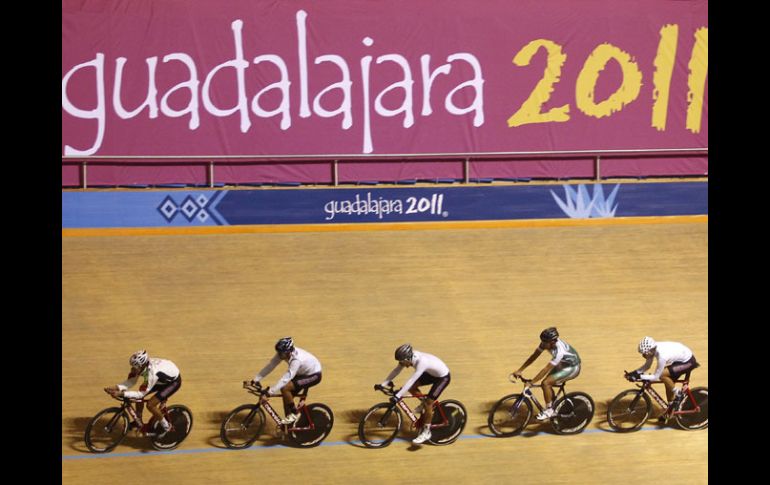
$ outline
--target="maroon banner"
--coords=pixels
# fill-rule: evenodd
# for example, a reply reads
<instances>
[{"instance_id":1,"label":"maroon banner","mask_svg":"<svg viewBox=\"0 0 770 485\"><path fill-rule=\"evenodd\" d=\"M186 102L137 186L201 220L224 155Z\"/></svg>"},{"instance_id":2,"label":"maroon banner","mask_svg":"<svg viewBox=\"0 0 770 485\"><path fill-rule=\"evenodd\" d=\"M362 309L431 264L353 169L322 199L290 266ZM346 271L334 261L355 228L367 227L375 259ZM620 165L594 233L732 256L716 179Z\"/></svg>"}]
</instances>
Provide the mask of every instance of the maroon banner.
<instances>
[{"instance_id":1,"label":"maroon banner","mask_svg":"<svg viewBox=\"0 0 770 485\"><path fill-rule=\"evenodd\" d=\"M62 155L67 156L201 156L476 153L538 151L700 148L708 146L708 2L704 0L531 0L387 0L264 1L260 0L64 0L62 4Z\"/></svg>"}]
</instances>

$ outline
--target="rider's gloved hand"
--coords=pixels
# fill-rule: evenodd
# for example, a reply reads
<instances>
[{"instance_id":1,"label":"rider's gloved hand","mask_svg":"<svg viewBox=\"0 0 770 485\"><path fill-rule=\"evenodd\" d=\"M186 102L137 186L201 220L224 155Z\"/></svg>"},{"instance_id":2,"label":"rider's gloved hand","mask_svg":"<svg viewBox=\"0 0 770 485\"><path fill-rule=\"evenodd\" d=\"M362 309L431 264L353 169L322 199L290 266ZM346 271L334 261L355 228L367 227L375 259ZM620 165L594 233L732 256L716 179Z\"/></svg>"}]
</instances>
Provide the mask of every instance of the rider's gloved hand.
<instances>
[{"instance_id":1,"label":"rider's gloved hand","mask_svg":"<svg viewBox=\"0 0 770 485\"><path fill-rule=\"evenodd\" d=\"M374 386L374 390L377 391L379 391L383 389L383 386L380 384L375 384Z\"/></svg>"},{"instance_id":2,"label":"rider's gloved hand","mask_svg":"<svg viewBox=\"0 0 770 485\"><path fill-rule=\"evenodd\" d=\"M632 382L634 382L640 380L640 375L639 371L635 370L627 374L627 379Z\"/></svg>"}]
</instances>

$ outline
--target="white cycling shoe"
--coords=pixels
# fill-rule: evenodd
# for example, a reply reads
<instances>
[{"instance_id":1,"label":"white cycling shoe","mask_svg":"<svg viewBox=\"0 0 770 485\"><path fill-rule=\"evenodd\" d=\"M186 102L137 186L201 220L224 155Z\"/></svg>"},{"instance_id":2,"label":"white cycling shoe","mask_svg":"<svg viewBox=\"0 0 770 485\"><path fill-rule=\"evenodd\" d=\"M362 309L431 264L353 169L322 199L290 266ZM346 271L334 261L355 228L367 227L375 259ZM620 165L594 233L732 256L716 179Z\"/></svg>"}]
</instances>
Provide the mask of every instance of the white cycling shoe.
<instances>
[{"instance_id":1,"label":"white cycling shoe","mask_svg":"<svg viewBox=\"0 0 770 485\"><path fill-rule=\"evenodd\" d=\"M431 433L430 429L426 427L422 431L419 435L412 440L413 445L414 444L421 444L427 440L431 439Z\"/></svg>"},{"instance_id":2,"label":"white cycling shoe","mask_svg":"<svg viewBox=\"0 0 770 485\"><path fill-rule=\"evenodd\" d=\"M286 418L281 421L281 424L285 425L289 425L295 423L298 419L300 415L298 414L300 413L291 413L286 416Z\"/></svg>"},{"instance_id":3,"label":"white cycling shoe","mask_svg":"<svg viewBox=\"0 0 770 485\"><path fill-rule=\"evenodd\" d=\"M549 407L545 409L540 413L536 416L536 419L540 421L544 421L550 419L555 413L554 409Z\"/></svg>"}]
</instances>

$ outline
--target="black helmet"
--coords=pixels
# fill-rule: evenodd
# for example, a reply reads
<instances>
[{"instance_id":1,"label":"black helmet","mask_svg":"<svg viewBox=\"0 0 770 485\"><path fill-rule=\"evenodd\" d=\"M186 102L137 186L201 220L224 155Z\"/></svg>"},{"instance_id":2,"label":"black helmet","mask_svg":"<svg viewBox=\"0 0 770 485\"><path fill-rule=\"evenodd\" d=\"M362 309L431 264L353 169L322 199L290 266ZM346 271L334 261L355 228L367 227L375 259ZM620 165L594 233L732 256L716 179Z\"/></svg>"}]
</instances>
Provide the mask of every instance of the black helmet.
<instances>
[{"instance_id":1,"label":"black helmet","mask_svg":"<svg viewBox=\"0 0 770 485\"><path fill-rule=\"evenodd\" d=\"M549 327L542 331L540 335L540 340L543 342L550 342L555 340L558 338L559 334L555 327Z\"/></svg>"},{"instance_id":2,"label":"black helmet","mask_svg":"<svg viewBox=\"0 0 770 485\"><path fill-rule=\"evenodd\" d=\"M287 352L292 352L294 349L294 343L292 337L286 337L279 339L277 343L276 342L275 347L276 352L282 353Z\"/></svg>"},{"instance_id":3,"label":"black helmet","mask_svg":"<svg viewBox=\"0 0 770 485\"><path fill-rule=\"evenodd\" d=\"M409 344L403 344L396 349L395 354L395 360L400 361L411 361L413 354L413 347Z\"/></svg>"}]
</instances>

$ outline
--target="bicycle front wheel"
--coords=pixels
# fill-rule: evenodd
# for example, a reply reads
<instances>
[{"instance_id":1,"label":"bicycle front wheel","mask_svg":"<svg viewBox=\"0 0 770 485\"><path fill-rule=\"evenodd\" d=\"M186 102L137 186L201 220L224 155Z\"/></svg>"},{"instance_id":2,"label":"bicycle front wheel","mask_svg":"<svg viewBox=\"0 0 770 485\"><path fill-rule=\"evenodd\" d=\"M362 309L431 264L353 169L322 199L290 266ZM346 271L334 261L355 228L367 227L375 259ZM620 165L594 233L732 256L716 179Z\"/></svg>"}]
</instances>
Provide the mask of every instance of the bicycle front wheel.
<instances>
[{"instance_id":1,"label":"bicycle front wheel","mask_svg":"<svg viewBox=\"0 0 770 485\"><path fill-rule=\"evenodd\" d=\"M127 433L129 420L127 415L123 412L123 408L117 407L113 407L102 410L95 416L91 420L88 424L85 431L85 443L89 450L95 453L105 453L111 451L123 440Z\"/></svg>"},{"instance_id":2,"label":"bicycle front wheel","mask_svg":"<svg viewBox=\"0 0 770 485\"><path fill-rule=\"evenodd\" d=\"M256 404L244 404L231 411L224 420L221 426L220 433L220 437L223 443L229 448L236 449L240 449L248 447L256 441L260 434L265 423L265 418L264 411Z\"/></svg>"},{"instance_id":3,"label":"bicycle front wheel","mask_svg":"<svg viewBox=\"0 0 770 485\"><path fill-rule=\"evenodd\" d=\"M360 439L365 446L369 448L382 448L388 446L394 439L401 428L402 420L401 412L393 405L389 403L380 403L370 408L360 422L358 429L358 434Z\"/></svg>"},{"instance_id":4,"label":"bicycle front wheel","mask_svg":"<svg viewBox=\"0 0 770 485\"><path fill-rule=\"evenodd\" d=\"M688 397L682 400L678 407L677 412L685 414L675 414L676 421L681 428L685 430L698 430L708 427L708 388L702 387L691 389L694 401Z\"/></svg>"},{"instance_id":5,"label":"bicycle front wheel","mask_svg":"<svg viewBox=\"0 0 770 485\"><path fill-rule=\"evenodd\" d=\"M159 436L153 437L151 441L153 448L160 450L169 450L174 449L180 445L190 433L193 422L192 412L185 406L177 404L168 407L167 412L167 417L172 427L169 431ZM156 428L160 428L159 424Z\"/></svg>"},{"instance_id":6,"label":"bicycle front wheel","mask_svg":"<svg viewBox=\"0 0 770 485\"><path fill-rule=\"evenodd\" d=\"M550 422L557 433L562 435L575 434L582 432L591 421L593 417L595 408L593 400L588 394L581 392L568 393L554 404L554 414Z\"/></svg>"},{"instance_id":7,"label":"bicycle front wheel","mask_svg":"<svg viewBox=\"0 0 770 485\"><path fill-rule=\"evenodd\" d=\"M641 427L648 418L652 409L652 405L649 397L640 389L630 389L622 392L613 399L607 410L607 419L608 423L612 429L618 432L629 432L637 430Z\"/></svg>"},{"instance_id":8,"label":"bicycle front wheel","mask_svg":"<svg viewBox=\"0 0 770 485\"><path fill-rule=\"evenodd\" d=\"M488 425L491 431L498 437L507 437L515 435L521 432L528 423L532 414L532 406L528 398L521 394L511 394L500 399L493 407L488 416Z\"/></svg>"},{"instance_id":9,"label":"bicycle front wheel","mask_svg":"<svg viewBox=\"0 0 770 485\"><path fill-rule=\"evenodd\" d=\"M300 417L289 431L289 436L296 445L301 447L308 448L318 446L328 435L332 428L334 420L333 414L330 408L323 404L317 403L306 405L306 409L310 416L310 420L305 412L301 410ZM293 429L296 428L309 428L311 429Z\"/></svg>"},{"instance_id":10,"label":"bicycle front wheel","mask_svg":"<svg viewBox=\"0 0 770 485\"><path fill-rule=\"evenodd\" d=\"M447 419L447 425L437 428L431 429L431 437L428 441L435 445L447 445L452 443L458 439L464 429L467 419L467 413L464 407L459 401L453 400L440 401L440 405ZM434 410L432 421L435 424L443 421L438 410Z\"/></svg>"}]
</instances>

